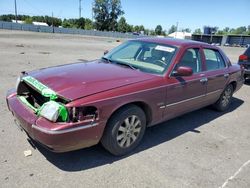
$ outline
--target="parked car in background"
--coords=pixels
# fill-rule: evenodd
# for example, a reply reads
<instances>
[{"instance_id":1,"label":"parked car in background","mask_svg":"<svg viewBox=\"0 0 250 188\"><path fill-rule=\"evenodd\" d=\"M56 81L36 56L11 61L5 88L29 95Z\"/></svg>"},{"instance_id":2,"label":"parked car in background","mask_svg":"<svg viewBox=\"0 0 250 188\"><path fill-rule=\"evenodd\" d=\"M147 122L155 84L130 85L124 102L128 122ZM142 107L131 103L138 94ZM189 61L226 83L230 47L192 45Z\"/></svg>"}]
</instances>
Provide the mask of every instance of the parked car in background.
<instances>
[{"instance_id":1,"label":"parked car in background","mask_svg":"<svg viewBox=\"0 0 250 188\"><path fill-rule=\"evenodd\" d=\"M239 56L238 64L242 66L243 68L244 66L245 72L244 76L246 80L250 75L250 47L248 47L243 54Z\"/></svg>"},{"instance_id":2,"label":"parked car in background","mask_svg":"<svg viewBox=\"0 0 250 188\"><path fill-rule=\"evenodd\" d=\"M238 64L232 65L227 57L220 48L204 43L192 41L162 38L143 38L126 42L104 55L101 59L86 63L77 63L47 68L29 72L23 72L17 81L17 87L8 91L7 96L7 104L15 119L17 125L33 139L47 148L55 152L65 152L91 146L100 142L109 152L115 155L123 155L129 153L142 141L146 128L209 105L213 105L216 110L223 111L227 110L231 103L233 93L240 89L243 84L243 71Z\"/></svg>"}]
</instances>

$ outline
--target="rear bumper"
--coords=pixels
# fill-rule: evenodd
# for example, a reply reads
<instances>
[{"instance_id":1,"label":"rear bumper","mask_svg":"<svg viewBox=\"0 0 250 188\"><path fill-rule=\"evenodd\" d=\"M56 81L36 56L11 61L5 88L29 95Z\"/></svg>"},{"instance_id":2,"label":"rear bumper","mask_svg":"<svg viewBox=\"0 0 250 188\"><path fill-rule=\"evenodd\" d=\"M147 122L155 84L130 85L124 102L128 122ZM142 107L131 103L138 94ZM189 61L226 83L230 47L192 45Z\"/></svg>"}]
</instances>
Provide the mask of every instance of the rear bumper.
<instances>
[{"instance_id":1,"label":"rear bumper","mask_svg":"<svg viewBox=\"0 0 250 188\"><path fill-rule=\"evenodd\" d=\"M39 117L30 109L23 104L16 96L13 90L8 92L7 97L7 104L9 109L12 113L15 118L15 120L22 130L23 129L27 134L27 135L42 145L46 146L46 148L51 150L55 152L63 152L70 151L92 146L98 143L101 138L104 128L106 123L98 121L90 123L54 123L47 120L45 118Z\"/></svg>"},{"instance_id":2,"label":"rear bumper","mask_svg":"<svg viewBox=\"0 0 250 188\"><path fill-rule=\"evenodd\" d=\"M245 69L245 75L248 74L246 75L250 75L250 69Z\"/></svg>"},{"instance_id":3,"label":"rear bumper","mask_svg":"<svg viewBox=\"0 0 250 188\"><path fill-rule=\"evenodd\" d=\"M239 62L238 64L244 67L244 72L245 70L244 74L246 75L250 75L250 62L243 62L245 63Z\"/></svg>"}]
</instances>

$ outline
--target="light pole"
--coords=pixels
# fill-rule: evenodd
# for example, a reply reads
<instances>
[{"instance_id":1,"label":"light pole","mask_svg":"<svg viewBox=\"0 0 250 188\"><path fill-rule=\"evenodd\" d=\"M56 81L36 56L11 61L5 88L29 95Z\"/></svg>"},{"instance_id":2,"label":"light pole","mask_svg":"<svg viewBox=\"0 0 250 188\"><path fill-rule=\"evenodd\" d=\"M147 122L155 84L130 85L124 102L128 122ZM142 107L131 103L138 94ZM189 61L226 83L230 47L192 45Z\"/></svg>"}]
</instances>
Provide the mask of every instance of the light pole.
<instances>
[{"instance_id":1,"label":"light pole","mask_svg":"<svg viewBox=\"0 0 250 188\"><path fill-rule=\"evenodd\" d=\"M15 8L15 20L17 24L17 9L16 0L14 0Z\"/></svg>"},{"instance_id":2,"label":"light pole","mask_svg":"<svg viewBox=\"0 0 250 188\"><path fill-rule=\"evenodd\" d=\"M52 14L52 31L54 34L54 22L53 11Z\"/></svg>"},{"instance_id":3,"label":"light pole","mask_svg":"<svg viewBox=\"0 0 250 188\"><path fill-rule=\"evenodd\" d=\"M82 11L81 5L81 1L83 0L79 0L79 18L81 18L81 9Z\"/></svg>"}]
</instances>

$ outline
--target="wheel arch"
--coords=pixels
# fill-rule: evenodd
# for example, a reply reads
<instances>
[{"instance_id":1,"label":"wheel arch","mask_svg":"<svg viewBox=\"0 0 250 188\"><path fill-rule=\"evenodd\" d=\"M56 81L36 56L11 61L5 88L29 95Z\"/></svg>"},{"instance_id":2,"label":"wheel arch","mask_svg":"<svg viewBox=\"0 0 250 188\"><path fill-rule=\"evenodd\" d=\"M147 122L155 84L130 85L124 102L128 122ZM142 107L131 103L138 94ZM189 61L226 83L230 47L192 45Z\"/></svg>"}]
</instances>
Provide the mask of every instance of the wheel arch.
<instances>
[{"instance_id":1,"label":"wheel arch","mask_svg":"<svg viewBox=\"0 0 250 188\"><path fill-rule=\"evenodd\" d=\"M142 109L145 114L146 118L146 126L150 125L150 124L152 121L152 110L150 106L146 103L142 101L133 101L135 102L130 102L122 105L115 109L111 114L107 121L108 123L109 121L112 117L115 114L119 111L126 107L130 105L134 105Z\"/></svg>"}]
</instances>

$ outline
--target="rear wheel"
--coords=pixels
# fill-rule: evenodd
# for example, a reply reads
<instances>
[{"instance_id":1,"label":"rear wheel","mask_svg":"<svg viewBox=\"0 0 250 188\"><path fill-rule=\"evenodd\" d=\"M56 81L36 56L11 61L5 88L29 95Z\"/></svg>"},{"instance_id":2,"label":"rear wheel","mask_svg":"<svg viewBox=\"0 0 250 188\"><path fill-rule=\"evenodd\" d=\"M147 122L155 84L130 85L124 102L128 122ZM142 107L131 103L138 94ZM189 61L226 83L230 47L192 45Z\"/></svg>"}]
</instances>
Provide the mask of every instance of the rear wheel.
<instances>
[{"instance_id":1,"label":"rear wheel","mask_svg":"<svg viewBox=\"0 0 250 188\"><path fill-rule=\"evenodd\" d=\"M105 149L106 149L111 153L118 156L120 155L124 155L132 151L139 144L142 139L145 132L146 126L146 119L145 114L142 109L138 107L135 105L130 105L122 108L115 113L111 118L107 124L102 138L101 142Z\"/></svg>"},{"instance_id":2,"label":"rear wheel","mask_svg":"<svg viewBox=\"0 0 250 188\"><path fill-rule=\"evenodd\" d=\"M230 105L232 100L233 91L233 87L230 83L225 89L221 95L218 101L213 105L216 110L220 111L224 111L228 109Z\"/></svg>"}]
</instances>

